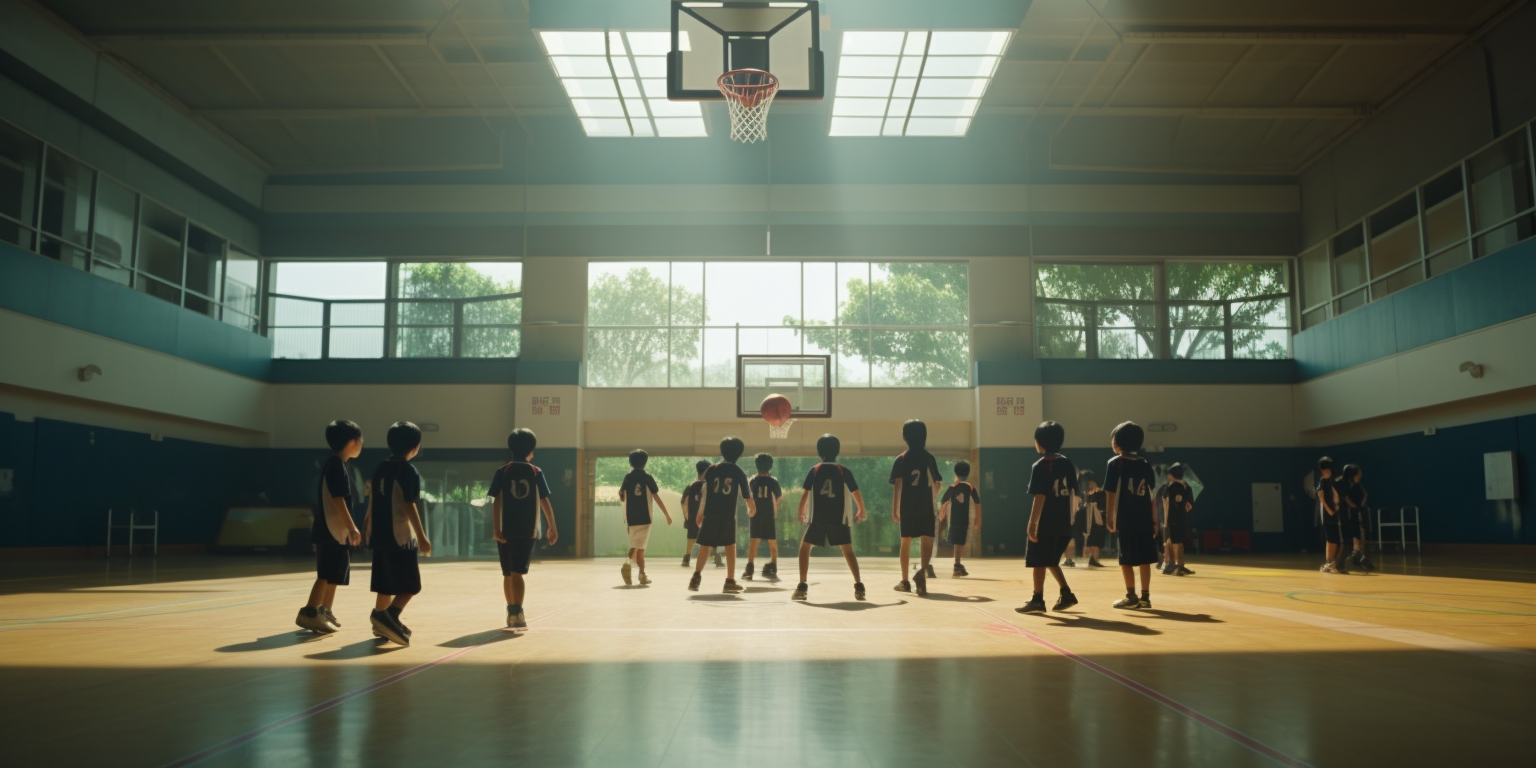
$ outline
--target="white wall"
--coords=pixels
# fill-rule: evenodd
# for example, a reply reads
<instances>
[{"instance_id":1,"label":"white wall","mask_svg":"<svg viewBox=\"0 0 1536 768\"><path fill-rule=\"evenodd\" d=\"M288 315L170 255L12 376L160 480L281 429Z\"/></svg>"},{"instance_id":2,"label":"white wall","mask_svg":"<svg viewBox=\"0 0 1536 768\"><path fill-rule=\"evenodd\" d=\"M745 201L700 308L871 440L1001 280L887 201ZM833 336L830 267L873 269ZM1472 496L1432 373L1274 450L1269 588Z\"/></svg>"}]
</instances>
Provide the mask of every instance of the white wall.
<instances>
[{"instance_id":1,"label":"white wall","mask_svg":"<svg viewBox=\"0 0 1536 768\"><path fill-rule=\"evenodd\" d=\"M1291 385L1172 385L1120 384L1114 385L1045 385L1044 390L1044 417L1064 424L1067 447L1108 447L1110 430L1119 423L1128 419L1145 426L1152 424L1174 424L1176 432L1147 432L1146 444L1167 447L1282 447L1298 445L1293 413Z\"/></svg>"},{"instance_id":2,"label":"white wall","mask_svg":"<svg viewBox=\"0 0 1536 768\"><path fill-rule=\"evenodd\" d=\"M407 420L419 424L436 424L439 430L424 435L424 445L457 448L505 448L508 433L513 429L515 386L502 384L272 384L273 396L271 446L279 448L310 448L322 444L323 425L340 417L357 422L364 430L365 444L382 445L385 431L394 421Z\"/></svg>"}]
</instances>

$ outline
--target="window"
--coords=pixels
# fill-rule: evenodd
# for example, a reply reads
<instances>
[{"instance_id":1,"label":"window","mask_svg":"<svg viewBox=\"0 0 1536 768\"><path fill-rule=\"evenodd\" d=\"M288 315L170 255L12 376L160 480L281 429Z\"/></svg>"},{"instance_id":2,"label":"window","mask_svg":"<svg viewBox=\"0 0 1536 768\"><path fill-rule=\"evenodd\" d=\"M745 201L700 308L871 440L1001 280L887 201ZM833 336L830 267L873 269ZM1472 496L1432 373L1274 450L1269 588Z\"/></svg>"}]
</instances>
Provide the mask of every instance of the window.
<instances>
[{"instance_id":1,"label":"window","mask_svg":"<svg viewBox=\"0 0 1536 768\"><path fill-rule=\"evenodd\" d=\"M269 317L275 357L305 359L334 358L380 358L515 357L520 353L521 299L521 263L511 262L289 262L274 263ZM390 294L391 273L396 287Z\"/></svg>"},{"instance_id":2,"label":"window","mask_svg":"<svg viewBox=\"0 0 1536 768\"><path fill-rule=\"evenodd\" d=\"M1473 233L1473 257L1478 258L1499 251L1531 236L1536 217L1531 214L1533 203L1531 168L1527 138L1521 133L1516 133L1475 156L1467 164Z\"/></svg>"},{"instance_id":3,"label":"window","mask_svg":"<svg viewBox=\"0 0 1536 768\"><path fill-rule=\"evenodd\" d=\"M699 137L708 135L700 103L694 102L675 102L667 100L666 59L671 47L670 31L542 31L538 34L587 136L602 137L654 136L667 137ZM684 47L687 42L686 33L681 33Z\"/></svg>"},{"instance_id":4,"label":"window","mask_svg":"<svg viewBox=\"0 0 1536 768\"><path fill-rule=\"evenodd\" d=\"M830 136L964 136L1012 35L1008 30L970 31L914 31L848 31L843 34L836 81Z\"/></svg>"},{"instance_id":5,"label":"window","mask_svg":"<svg viewBox=\"0 0 1536 768\"><path fill-rule=\"evenodd\" d=\"M37 184L43 148L42 142L0 122L0 241L32 249Z\"/></svg>"},{"instance_id":6,"label":"window","mask_svg":"<svg viewBox=\"0 0 1536 768\"><path fill-rule=\"evenodd\" d=\"M1289 356L1290 300L1285 264L1269 262L1161 262L1149 264L1040 264L1036 271L1037 357L1048 358L1145 359L1167 357L1187 359L1282 358Z\"/></svg>"},{"instance_id":7,"label":"window","mask_svg":"<svg viewBox=\"0 0 1536 768\"><path fill-rule=\"evenodd\" d=\"M970 372L967 266L961 262L720 262L594 262L589 266L587 384L594 387L734 387L737 354L826 354L834 357L834 387L968 387Z\"/></svg>"}]
</instances>

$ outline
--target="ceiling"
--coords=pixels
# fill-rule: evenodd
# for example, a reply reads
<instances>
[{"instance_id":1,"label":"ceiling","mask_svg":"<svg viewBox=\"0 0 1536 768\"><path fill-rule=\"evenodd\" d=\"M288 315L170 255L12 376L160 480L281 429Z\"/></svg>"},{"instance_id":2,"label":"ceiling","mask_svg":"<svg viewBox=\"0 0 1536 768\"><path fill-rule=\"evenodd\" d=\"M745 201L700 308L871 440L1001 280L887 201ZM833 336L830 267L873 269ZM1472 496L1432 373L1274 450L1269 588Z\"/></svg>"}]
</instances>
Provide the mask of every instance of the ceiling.
<instances>
[{"instance_id":1,"label":"ceiling","mask_svg":"<svg viewBox=\"0 0 1536 768\"><path fill-rule=\"evenodd\" d=\"M828 142L976 141L978 153L1001 134L1049 142L1049 165L1067 170L1293 175L1517 3L1497 0L946 0L946 9L970 3L1011 6L1021 21L976 119L1018 127L1016 131L985 131L986 139L822 138ZM536 38L528 0L134 0L36 0L102 51L155 86L274 175L499 168L507 137L562 131L582 135L571 106ZM929 28L944 26L932 3L892 0L871 16L869 0L823 0L834 34L824 35L829 90L836 72L837 30L855 28ZM668 25L664 0L612 0L655 12L654 29ZM723 113L716 115L711 139L591 139L634 143L720 140ZM830 114L829 102L785 105L790 114Z\"/></svg>"}]
</instances>

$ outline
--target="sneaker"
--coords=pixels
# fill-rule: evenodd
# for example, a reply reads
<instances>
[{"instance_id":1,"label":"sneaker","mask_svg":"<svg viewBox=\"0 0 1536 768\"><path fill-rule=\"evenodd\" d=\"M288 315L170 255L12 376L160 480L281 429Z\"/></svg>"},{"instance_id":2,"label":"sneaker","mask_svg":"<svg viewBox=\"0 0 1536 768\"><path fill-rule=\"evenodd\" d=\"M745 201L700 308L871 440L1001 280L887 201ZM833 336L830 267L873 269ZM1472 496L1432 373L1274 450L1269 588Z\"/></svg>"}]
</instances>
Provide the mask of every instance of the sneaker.
<instances>
[{"instance_id":1,"label":"sneaker","mask_svg":"<svg viewBox=\"0 0 1536 768\"><path fill-rule=\"evenodd\" d=\"M799 583L792 595L792 600L807 600L808 585L805 583Z\"/></svg>"},{"instance_id":2,"label":"sneaker","mask_svg":"<svg viewBox=\"0 0 1536 768\"><path fill-rule=\"evenodd\" d=\"M919 568L913 579L916 593L919 596L925 596L927 593L927 577L924 568Z\"/></svg>"},{"instance_id":3,"label":"sneaker","mask_svg":"<svg viewBox=\"0 0 1536 768\"><path fill-rule=\"evenodd\" d=\"M1337 571L1333 563L1331 562L1327 562L1320 567L1319 571L1323 573L1336 573Z\"/></svg>"},{"instance_id":4,"label":"sneaker","mask_svg":"<svg viewBox=\"0 0 1536 768\"><path fill-rule=\"evenodd\" d=\"M925 566L926 576L928 578L937 578L935 569L930 562L929 564Z\"/></svg>"},{"instance_id":5,"label":"sneaker","mask_svg":"<svg viewBox=\"0 0 1536 768\"><path fill-rule=\"evenodd\" d=\"M1062 567L1076 567L1075 561L1071 558L1066 558L1062 563Z\"/></svg>"},{"instance_id":6,"label":"sneaker","mask_svg":"<svg viewBox=\"0 0 1536 768\"><path fill-rule=\"evenodd\" d=\"M1364 552L1360 550L1354 550L1351 554L1349 560L1354 565L1361 566L1365 559Z\"/></svg>"},{"instance_id":7,"label":"sneaker","mask_svg":"<svg viewBox=\"0 0 1536 768\"><path fill-rule=\"evenodd\" d=\"M652 582L648 577L643 569L641 569L638 574L638 580L639 584L644 585L648 585Z\"/></svg>"},{"instance_id":8,"label":"sneaker","mask_svg":"<svg viewBox=\"0 0 1536 768\"><path fill-rule=\"evenodd\" d=\"M295 621L296 625L304 629L312 631L318 634L328 634L336 631L336 627L329 624L318 608L306 606L299 611Z\"/></svg>"},{"instance_id":9,"label":"sneaker","mask_svg":"<svg viewBox=\"0 0 1536 768\"><path fill-rule=\"evenodd\" d=\"M903 580L897 584L893 589L898 592L909 593L913 590L909 581Z\"/></svg>"},{"instance_id":10,"label":"sneaker","mask_svg":"<svg viewBox=\"0 0 1536 768\"><path fill-rule=\"evenodd\" d=\"M413 632L408 626L404 625L402 620L398 616L391 614L391 617L394 623L405 637L408 639L412 637ZM390 613L387 609L385 613Z\"/></svg>"},{"instance_id":11,"label":"sneaker","mask_svg":"<svg viewBox=\"0 0 1536 768\"><path fill-rule=\"evenodd\" d=\"M1052 607L1052 611L1062 611L1078 604L1078 600L1074 594L1069 591L1061 594L1058 600Z\"/></svg>"},{"instance_id":12,"label":"sneaker","mask_svg":"<svg viewBox=\"0 0 1536 768\"><path fill-rule=\"evenodd\" d=\"M698 591L702 580L701 572L695 571L690 580L687 588L691 591Z\"/></svg>"},{"instance_id":13,"label":"sneaker","mask_svg":"<svg viewBox=\"0 0 1536 768\"><path fill-rule=\"evenodd\" d=\"M528 625L526 619L526 614L522 611L508 614L506 626L510 629L527 629Z\"/></svg>"},{"instance_id":14,"label":"sneaker","mask_svg":"<svg viewBox=\"0 0 1536 768\"><path fill-rule=\"evenodd\" d=\"M1149 595L1143 595L1138 599L1137 608L1141 610L1150 610L1152 607L1152 603Z\"/></svg>"},{"instance_id":15,"label":"sneaker","mask_svg":"<svg viewBox=\"0 0 1536 768\"><path fill-rule=\"evenodd\" d=\"M725 594L737 594L743 592L744 588L734 579L726 579L722 591Z\"/></svg>"},{"instance_id":16,"label":"sneaker","mask_svg":"<svg viewBox=\"0 0 1536 768\"><path fill-rule=\"evenodd\" d=\"M1087 567L1094 568L1104 568L1105 566L1096 559L1090 559Z\"/></svg>"},{"instance_id":17,"label":"sneaker","mask_svg":"<svg viewBox=\"0 0 1536 768\"><path fill-rule=\"evenodd\" d=\"M327 621L339 629L341 627L341 623L333 613L330 608L323 608L324 614Z\"/></svg>"},{"instance_id":18,"label":"sneaker","mask_svg":"<svg viewBox=\"0 0 1536 768\"><path fill-rule=\"evenodd\" d=\"M401 646L409 646L409 639L395 620L385 611L374 610L371 615L370 622L375 635Z\"/></svg>"},{"instance_id":19,"label":"sneaker","mask_svg":"<svg viewBox=\"0 0 1536 768\"><path fill-rule=\"evenodd\" d=\"M866 590L865 585L861 582L856 582L854 586L854 595L857 600L864 600L866 596Z\"/></svg>"},{"instance_id":20,"label":"sneaker","mask_svg":"<svg viewBox=\"0 0 1536 768\"><path fill-rule=\"evenodd\" d=\"M754 573L754 562L749 561L746 565L742 575L743 580L752 580Z\"/></svg>"},{"instance_id":21,"label":"sneaker","mask_svg":"<svg viewBox=\"0 0 1536 768\"><path fill-rule=\"evenodd\" d=\"M681 566L685 568L689 567L690 563L690 556L685 554L682 558Z\"/></svg>"},{"instance_id":22,"label":"sneaker","mask_svg":"<svg viewBox=\"0 0 1536 768\"><path fill-rule=\"evenodd\" d=\"M963 564L956 563L953 568L953 575L956 577L963 577L969 575L967 570Z\"/></svg>"},{"instance_id":23,"label":"sneaker","mask_svg":"<svg viewBox=\"0 0 1536 768\"><path fill-rule=\"evenodd\" d=\"M1193 575L1195 572L1187 568L1183 565L1179 564L1176 569L1175 574L1181 576Z\"/></svg>"},{"instance_id":24,"label":"sneaker","mask_svg":"<svg viewBox=\"0 0 1536 768\"><path fill-rule=\"evenodd\" d=\"M766 579L776 579L778 572L777 561L765 565L762 571L762 576Z\"/></svg>"},{"instance_id":25,"label":"sneaker","mask_svg":"<svg viewBox=\"0 0 1536 768\"><path fill-rule=\"evenodd\" d=\"M1369 571L1376 570L1373 562L1369 560L1369 558L1362 555L1362 558L1359 564L1362 570Z\"/></svg>"},{"instance_id":26,"label":"sneaker","mask_svg":"<svg viewBox=\"0 0 1536 768\"><path fill-rule=\"evenodd\" d=\"M1111 607L1125 609L1137 609L1140 605L1139 598L1132 594L1128 594L1113 603Z\"/></svg>"},{"instance_id":27,"label":"sneaker","mask_svg":"<svg viewBox=\"0 0 1536 768\"><path fill-rule=\"evenodd\" d=\"M625 585L632 585L632 567L630 563L626 561L621 567L620 572Z\"/></svg>"},{"instance_id":28,"label":"sneaker","mask_svg":"<svg viewBox=\"0 0 1536 768\"><path fill-rule=\"evenodd\" d=\"M1178 565L1170 561L1161 570L1164 575L1172 575L1177 571Z\"/></svg>"},{"instance_id":29,"label":"sneaker","mask_svg":"<svg viewBox=\"0 0 1536 768\"><path fill-rule=\"evenodd\" d=\"M716 553L713 558L715 568L719 568L724 567L724 563L720 554Z\"/></svg>"},{"instance_id":30,"label":"sneaker","mask_svg":"<svg viewBox=\"0 0 1536 768\"><path fill-rule=\"evenodd\" d=\"M1024 614L1042 614L1046 612L1046 607L1042 596L1036 595L1029 600L1026 604L1019 608L1015 608L1016 612Z\"/></svg>"}]
</instances>

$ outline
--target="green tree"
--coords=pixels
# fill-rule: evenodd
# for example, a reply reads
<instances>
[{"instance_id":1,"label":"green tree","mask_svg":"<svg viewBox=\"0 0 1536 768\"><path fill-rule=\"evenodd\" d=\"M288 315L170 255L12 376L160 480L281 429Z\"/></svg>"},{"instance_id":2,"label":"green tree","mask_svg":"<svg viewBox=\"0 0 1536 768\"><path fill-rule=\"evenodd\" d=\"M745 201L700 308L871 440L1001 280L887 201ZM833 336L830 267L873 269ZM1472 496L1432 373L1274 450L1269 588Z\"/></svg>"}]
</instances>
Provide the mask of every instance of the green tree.
<instances>
[{"instance_id":1,"label":"green tree","mask_svg":"<svg viewBox=\"0 0 1536 768\"><path fill-rule=\"evenodd\" d=\"M667 358L669 345L672 364L680 379L699 357L700 339L695 331L669 331L667 325L702 325L705 319L702 295L674 286L669 288L667 278L642 267L629 270L625 275L604 274L588 286L588 307L587 373L589 385L611 387L668 386ZM615 328L611 326L641 326L637 328Z\"/></svg>"},{"instance_id":2,"label":"green tree","mask_svg":"<svg viewBox=\"0 0 1536 768\"><path fill-rule=\"evenodd\" d=\"M514 280L499 282L464 262L431 262L401 265L399 296L406 299L460 299L516 293L521 290ZM516 357L520 351L521 297L464 303L460 357ZM453 355L454 301L410 301L399 304L396 353L400 357L447 357Z\"/></svg>"}]
</instances>

